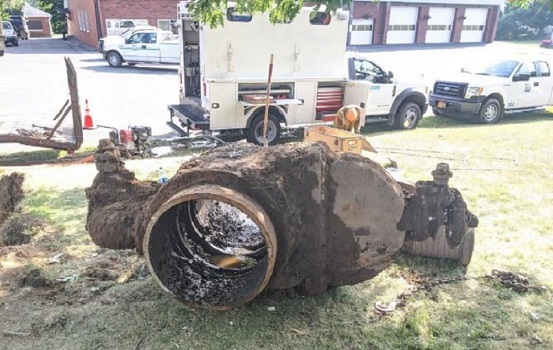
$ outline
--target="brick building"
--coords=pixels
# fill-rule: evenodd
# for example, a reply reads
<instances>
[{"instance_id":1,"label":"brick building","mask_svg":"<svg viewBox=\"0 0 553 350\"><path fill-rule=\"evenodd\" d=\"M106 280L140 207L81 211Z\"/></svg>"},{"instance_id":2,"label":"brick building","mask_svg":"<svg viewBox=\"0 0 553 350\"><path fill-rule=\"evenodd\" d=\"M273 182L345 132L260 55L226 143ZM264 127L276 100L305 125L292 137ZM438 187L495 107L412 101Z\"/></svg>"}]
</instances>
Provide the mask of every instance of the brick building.
<instances>
[{"instance_id":1,"label":"brick building","mask_svg":"<svg viewBox=\"0 0 553 350\"><path fill-rule=\"evenodd\" d=\"M176 19L179 0L135 0L131 1L119 0L64 0L65 7L67 10L68 22L68 33L77 39L92 46L97 47L99 38L109 35L115 35L121 33L129 28L140 25L150 25L169 30L171 21Z\"/></svg>"},{"instance_id":2,"label":"brick building","mask_svg":"<svg viewBox=\"0 0 553 350\"><path fill-rule=\"evenodd\" d=\"M390 0L386 1L356 0L351 4L352 17L348 42L352 46L395 44L408 44L492 42L495 37L500 9L505 0ZM179 0L64 0L68 13L68 33L81 41L96 47L100 37L118 34L133 26L148 24L169 30L171 20L176 19Z\"/></svg>"},{"instance_id":3,"label":"brick building","mask_svg":"<svg viewBox=\"0 0 553 350\"><path fill-rule=\"evenodd\" d=\"M42 37L51 37L52 30L51 29L51 15L26 3L25 4L23 10L24 17L25 17L30 36L31 38Z\"/></svg>"},{"instance_id":4,"label":"brick building","mask_svg":"<svg viewBox=\"0 0 553 350\"><path fill-rule=\"evenodd\" d=\"M392 0L375 2L371 0L363 1L356 0L352 5L352 20L349 38L349 46L402 44L465 43L492 42L495 37L500 10L504 0Z\"/></svg>"}]
</instances>

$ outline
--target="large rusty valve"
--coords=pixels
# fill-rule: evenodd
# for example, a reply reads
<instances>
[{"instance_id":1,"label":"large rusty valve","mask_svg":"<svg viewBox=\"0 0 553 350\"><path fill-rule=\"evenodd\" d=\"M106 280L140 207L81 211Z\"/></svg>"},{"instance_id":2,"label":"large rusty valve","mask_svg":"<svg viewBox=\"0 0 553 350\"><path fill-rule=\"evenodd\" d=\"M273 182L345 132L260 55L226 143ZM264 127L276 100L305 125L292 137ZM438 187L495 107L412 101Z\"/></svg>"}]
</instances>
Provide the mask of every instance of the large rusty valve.
<instances>
[{"instance_id":1,"label":"large rusty valve","mask_svg":"<svg viewBox=\"0 0 553 350\"><path fill-rule=\"evenodd\" d=\"M408 193L377 163L357 155L333 153L325 144L296 144L262 148L251 145L228 144L183 164L177 174L164 185L136 180L107 144L97 153L98 174L87 194L89 209L87 228L95 243L105 247L117 249L134 247L145 255L149 269L163 289L187 304L219 310L240 306L252 299L265 289L282 289L295 288L302 294L316 294L325 291L328 287L359 283L375 276L390 264L394 255L403 247L406 235L417 241L423 241L432 235L434 225L415 217L420 213L447 213L448 201L441 198L452 193L446 184L417 188L418 193ZM429 204L420 199L428 194L425 188L440 192L439 198ZM457 220L468 220L466 205Z\"/></svg>"}]
</instances>

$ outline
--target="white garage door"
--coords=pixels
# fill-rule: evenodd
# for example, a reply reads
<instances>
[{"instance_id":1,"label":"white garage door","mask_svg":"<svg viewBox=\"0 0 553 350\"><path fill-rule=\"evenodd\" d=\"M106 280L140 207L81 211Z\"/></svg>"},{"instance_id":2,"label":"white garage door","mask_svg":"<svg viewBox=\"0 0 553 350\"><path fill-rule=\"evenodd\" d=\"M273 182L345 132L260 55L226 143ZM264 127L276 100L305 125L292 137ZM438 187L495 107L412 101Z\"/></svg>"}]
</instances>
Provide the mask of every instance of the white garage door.
<instances>
[{"instance_id":1,"label":"white garage door","mask_svg":"<svg viewBox=\"0 0 553 350\"><path fill-rule=\"evenodd\" d=\"M418 7L406 7L392 6L391 9L386 42L388 44L398 44L413 43L415 42L416 28L418 12Z\"/></svg>"},{"instance_id":2,"label":"white garage door","mask_svg":"<svg viewBox=\"0 0 553 350\"><path fill-rule=\"evenodd\" d=\"M425 43L446 43L450 42L453 23L455 15L455 8L431 7L429 10L429 16L426 35Z\"/></svg>"},{"instance_id":3,"label":"white garage door","mask_svg":"<svg viewBox=\"0 0 553 350\"><path fill-rule=\"evenodd\" d=\"M467 8L465 14L466 19L464 20L460 40L460 42L482 42L486 21L487 19L488 9L480 8Z\"/></svg>"},{"instance_id":4,"label":"white garage door","mask_svg":"<svg viewBox=\"0 0 553 350\"><path fill-rule=\"evenodd\" d=\"M368 45L372 44L373 30L373 19L352 19L351 32L350 41L350 45Z\"/></svg>"}]
</instances>

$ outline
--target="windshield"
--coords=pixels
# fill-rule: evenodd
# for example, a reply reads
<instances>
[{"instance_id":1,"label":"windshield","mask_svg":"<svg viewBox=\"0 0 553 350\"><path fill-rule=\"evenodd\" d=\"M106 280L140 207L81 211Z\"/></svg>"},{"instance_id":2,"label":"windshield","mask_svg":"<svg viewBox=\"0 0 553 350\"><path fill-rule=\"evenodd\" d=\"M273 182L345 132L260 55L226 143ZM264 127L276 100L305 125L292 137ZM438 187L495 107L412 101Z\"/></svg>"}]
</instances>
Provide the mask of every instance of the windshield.
<instances>
[{"instance_id":1,"label":"windshield","mask_svg":"<svg viewBox=\"0 0 553 350\"><path fill-rule=\"evenodd\" d=\"M3 29L12 29L12 27L10 23L8 22L3 22Z\"/></svg>"},{"instance_id":2,"label":"windshield","mask_svg":"<svg viewBox=\"0 0 553 350\"><path fill-rule=\"evenodd\" d=\"M465 70L465 72L473 74L482 75L502 77L509 77L513 72L515 68L519 65L520 61L506 60L497 60L495 61L479 64L471 69Z\"/></svg>"}]
</instances>

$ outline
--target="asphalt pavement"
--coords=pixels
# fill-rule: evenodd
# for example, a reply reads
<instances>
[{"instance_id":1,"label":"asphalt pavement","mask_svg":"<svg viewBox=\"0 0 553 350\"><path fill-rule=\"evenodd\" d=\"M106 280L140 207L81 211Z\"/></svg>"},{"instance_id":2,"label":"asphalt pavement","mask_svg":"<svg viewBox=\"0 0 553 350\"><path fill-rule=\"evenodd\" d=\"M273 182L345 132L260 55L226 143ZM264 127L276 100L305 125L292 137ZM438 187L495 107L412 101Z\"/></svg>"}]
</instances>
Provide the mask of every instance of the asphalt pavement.
<instances>
[{"instance_id":1,"label":"asphalt pavement","mask_svg":"<svg viewBox=\"0 0 553 350\"><path fill-rule=\"evenodd\" d=\"M176 136L175 132L166 125L169 115L166 105L178 102L178 81L177 66L153 66L141 65L133 67L125 66L118 68L110 67L101 55L92 48L73 39L65 41L60 38L38 38L19 42L19 47L8 47L4 56L0 58L0 133L6 132L4 125L12 125L15 120L19 125L46 124L54 124L52 120L67 98L69 92L64 57L70 57L76 69L80 100L83 111L87 99L95 125L104 125L123 129L131 125L141 125L150 126L156 136ZM99 139L107 137L109 129L84 130L84 146L96 146ZM30 149L29 147L15 144L0 144L0 153L12 152Z\"/></svg>"}]
</instances>

